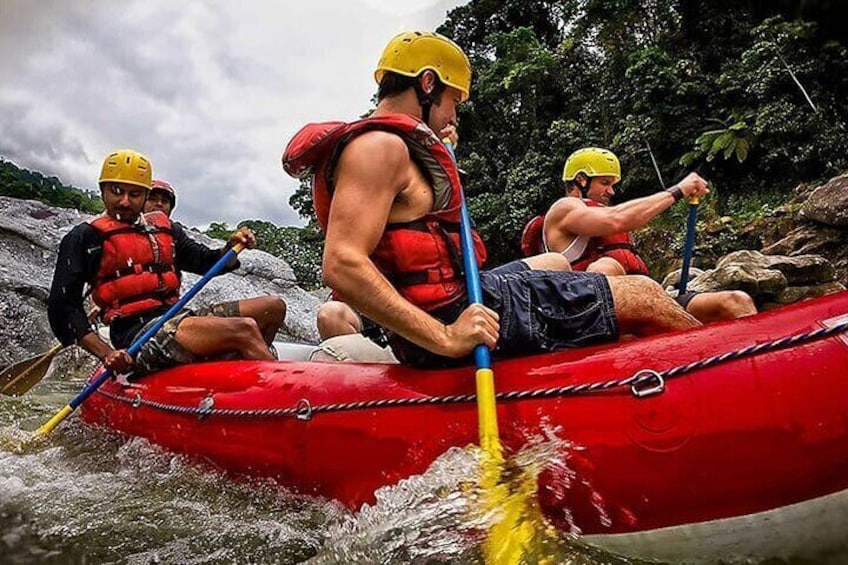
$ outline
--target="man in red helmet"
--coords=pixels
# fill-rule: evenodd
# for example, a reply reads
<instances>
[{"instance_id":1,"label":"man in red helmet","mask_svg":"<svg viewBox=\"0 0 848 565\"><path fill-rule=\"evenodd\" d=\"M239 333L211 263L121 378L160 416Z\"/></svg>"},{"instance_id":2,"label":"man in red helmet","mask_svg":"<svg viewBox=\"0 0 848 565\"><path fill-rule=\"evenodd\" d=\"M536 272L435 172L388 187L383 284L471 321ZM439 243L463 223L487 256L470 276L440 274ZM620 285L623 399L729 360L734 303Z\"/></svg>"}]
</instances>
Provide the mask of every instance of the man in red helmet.
<instances>
[{"instance_id":1,"label":"man in red helmet","mask_svg":"<svg viewBox=\"0 0 848 565\"><path fill-rule=\"evenodd\" d=\"M154 179L147 197L144 208L144 213L159 211L163 212L166 216L170 217L176 205L176 198L175 189L168 182Z\"/></svg>"},{"instance_id":2,"label":"man in red helmet","mask_svg":"<svg viewBox=\"0 0 848 565\"><path fill-rule=\"evenodd\" d=\"M142 213L151 185L152 167L144 156L132 150L118 150L104 160L99 180L105 213L73 228L61 241L48 303L48 317L52 330L63 345L77 344L100 359L105 367L119 375L132 371L136 377L173 366L227 355L253 359L274 359L268 347L285 316L286 304L276 297L266 296L214 305L197 311L185 309L175 315L141 349L134 360L126 349L179 299L181 270L204 275L227 250L238 243L253 248L256 240L250 230L242 229L232 235L224 249L211 249L192 240L160 210ZM90 323L83 309L84 288L87 284L104 323L109 326L111 344L104 341ZM239 267L238 259L228 265L228 271Z\"/></svg>"},{"instance_id":3,"label":"man in red helmet","mask_svg":"<svg viewBox=\"0 0 848 565\"><path fill-rule=\"evenodd\" d=\"M454 42L435 33L409 32L397 35L385 48L374 76L379 86L377 108L369 118L348 124L338 122L306 125L289 143L283 159L286 170L296 176L312 175L314 209L327 234L323 262L324 280L345 302L390 332L392 351L403 362L428 368L468 362L472 348L483 343L501 356L520 355L617 339L619 332L645 334L693 327L700 324L670 300L656 283L644 277L617 277L615 281L596 274L533 270L520 260L480 274L485 304L468 305L464 277L458 259L461 192L456 164L436 133L457 121L457 105L469 97L471 74L469 59ZM485 257L485 246L477 234L472 232L478 263Z\"/></svg>"},{"instance_id":4,"label":"man in red helmet","mask_svg":"<svg viewBox=\"0 0 848 565\"><path fill-rule=\"evenodd\" d=\"M534 218L523 236L522 247L527 252L534 252L534 244L541 249L561 252L576 271L594 272L612 276L629 274L648 275L648 267L636 250L631 231L642 227L681 199L705 196L709 191L707 182L696 173L691 173L674 186L664 191L613 206L609 205L621 176L620 162L615 154L608 150L594 147L588 147L576 151L568 158L564 166L563 179L566 184L566 197L559 199L543 217ZM750 296L743 292L734 290L717 292L688 292L676 297L677 302L698 320L704 323L756 314L757 310ZM541 228L534 235L531 226L535 224Z\"/></svg>"}]
</instances>

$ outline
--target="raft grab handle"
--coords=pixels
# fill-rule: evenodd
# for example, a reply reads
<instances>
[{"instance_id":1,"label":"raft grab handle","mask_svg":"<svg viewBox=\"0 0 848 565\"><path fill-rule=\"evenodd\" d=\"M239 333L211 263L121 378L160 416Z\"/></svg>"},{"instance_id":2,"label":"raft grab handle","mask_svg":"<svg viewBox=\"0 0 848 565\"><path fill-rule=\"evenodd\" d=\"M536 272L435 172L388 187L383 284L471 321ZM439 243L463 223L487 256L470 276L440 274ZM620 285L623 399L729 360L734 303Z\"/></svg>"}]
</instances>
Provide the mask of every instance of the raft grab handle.
<instances>
[{"instance_id":1,"label":"raft grab handle","mask_svg":"<svg viewBox=\"0 0 848 565\"><path fill-rule=\"evenodd\" d=\"M634 375L635 382L631 386L631 390L634 396L638 398L643 398L655 395L665 391L665 382L661 375L656 371L649 369L643 369Z\"/></svg>"}]
</instances>

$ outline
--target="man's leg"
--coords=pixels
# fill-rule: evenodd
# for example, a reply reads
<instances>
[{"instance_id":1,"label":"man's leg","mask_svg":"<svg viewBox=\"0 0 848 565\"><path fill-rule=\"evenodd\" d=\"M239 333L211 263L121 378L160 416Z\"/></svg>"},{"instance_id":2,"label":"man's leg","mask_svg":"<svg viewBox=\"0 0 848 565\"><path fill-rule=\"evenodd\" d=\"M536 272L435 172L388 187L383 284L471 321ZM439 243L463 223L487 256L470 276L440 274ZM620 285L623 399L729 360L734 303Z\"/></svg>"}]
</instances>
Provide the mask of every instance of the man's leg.
<instances>
[{"instance_id":1,"label":"man's leg","mask_svg":"<svg viewBox=\"0 0 848 565\"><path fill-rule=\"evenodd\" d=\"M632 334L642 337L672 331L688 329L702 325L699 321L689 314L671 298L667 295L660 285L648 277L636 275L607 277L613 297L615 311L621 334Z\"/></svg>"},{"instance_id":2,"label":"man's leg","mask_svg":"<svg viewBox=\"0 0 848 565\"><path fill-rule=\"evenodd\" d=\"M586 272L591 272L601 274L608 276L618 276L625 275L626 271L619 261L610 257L602 257L593 262L586 268Z\"/></svg>"},{"instance_id":3,"label":"man's leg","mask_svg":"<svg viewBox=\"0 0 848 565\"><path fill-rule=\"evenodd\" d=\"M707 292L695 295L688 303L686 311L703 323L732 319L757 314L757 308L749 295L742 291L719 291L717 292Z\"/></svg>"},{"instance_id":4,"label":"man's leg","mask_svg":"<svg viewBox=\"0 0 848 565\"><path fill-rule=\"evenodd\" d=\"M238 301L239 316L251 318L257 323L266 345L270 345L273 341L276 334L282 324L286 314L286 305L284 301L278 298L271 296L262 296Z\"/></svg>"},{"instance_id":5,"label":"man's leg","mask_svg":"<svg viewBox=\"0 0 848 565\"><path fill-rule=\"evenodd\" d=\"M213 357L234 352L244 359L274 360L275 358L268 348L267 344L256 320L251 317L188 316L180 322L174 336L175 341L186 350L197 357Z\"/></svg>"},{"instance_id":6,"label":"man's leg","mask_svg":"<svg viewBox=\"0 0 848 565\"><path fill-rule=\"evenodd\" d=\"M571 267L569 262L562 253L551 252L547 252L527 258L521 260L533 270L560 271L571 271Z\"/></svg>"},{"instance_id":7,"label":"man's leg","mask_svg":"<svg viewBox=\"0 0 848 565\"><path fill-rule=\"evenodd\" d=\"M343 302L334 300L325 303L320 307L317 316L317 324L320 337L322 341L336 336L360 333L362 330L362 321L358 314L349 306Z\"/></svg>"}]
</instances>

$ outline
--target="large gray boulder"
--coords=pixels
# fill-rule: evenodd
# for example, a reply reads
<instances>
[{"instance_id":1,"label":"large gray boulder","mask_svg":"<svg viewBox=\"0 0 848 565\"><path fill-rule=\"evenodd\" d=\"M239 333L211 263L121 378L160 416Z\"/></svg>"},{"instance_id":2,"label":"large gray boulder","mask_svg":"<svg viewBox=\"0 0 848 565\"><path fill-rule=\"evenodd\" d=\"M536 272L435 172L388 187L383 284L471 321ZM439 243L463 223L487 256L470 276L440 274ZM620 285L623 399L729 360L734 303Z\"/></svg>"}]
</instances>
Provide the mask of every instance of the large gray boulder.
<instances>
[{"instance_id":1,"label":"large gray boulder","mask_svg":"<svg viewBox=\"0 0 848 565\"><path fill-rule=\"evenodd\" d=\"M47 321L46 304L60 240L71 228L91 217L72 209L53 208L38 202L0 196L0 367L42 352L56 343ZM198 305L263 295L278 296L286 302L288 309L285 324L277 339L306 342L318 342L315 315L321 299L298 287L292 270L284 261L261 251L247 250L240 254L241 268L237 271L212 279L190 304ZM211 247L221 247L224 242L187 230L189 236ZM188 290L200 277L185 272L182 291Z\"/></svg>"},{"instance_id":2,"label":"large gray boulder","mask_svg":"<svg viewBox=\"0 0 848 565\"><path fill-rule=\"evenodd\" d=\"M787 281L787 285L793 286L826 283L834 280L835 276L833 267L829 261L820 255L799 255L795 256L767 255L754 251L743 250L726 255L717 262L716 266L717 270L727 266L738 265L746 266L755 269L774 270L783 274Z\"/></svg>"},{"instance_id":3,"label":"large gray boulder","mask_svg":"<svg viewBox=\"0 0 848 565\"><path fill-rule=\"evenodd\" d=\"M825 184L815 189L801 208L801 214L804 219L810 220L833 227L842 228L848 228L848 173L832 179Z\"/></svg>"},{"instance_id":4,"label":"large gray boulder","mask_svg":"<svg viewBox=\"0 0 848 565\"><path fill-rule=\"evenodd\" d=\"M769 256L755 251L744 250L728 254L717 261L716 268L701 272L688 283L687 290L705 292L712 292L726 290L741 290L747 292L760 307L768 308L839 291L845 289L844 285L835 280L835 272L831 263L821 256L815 255L784 256L778 255ZM668 289L679 280L679 270L669 274L662 283Z\"/></svg>"}]
</instances>

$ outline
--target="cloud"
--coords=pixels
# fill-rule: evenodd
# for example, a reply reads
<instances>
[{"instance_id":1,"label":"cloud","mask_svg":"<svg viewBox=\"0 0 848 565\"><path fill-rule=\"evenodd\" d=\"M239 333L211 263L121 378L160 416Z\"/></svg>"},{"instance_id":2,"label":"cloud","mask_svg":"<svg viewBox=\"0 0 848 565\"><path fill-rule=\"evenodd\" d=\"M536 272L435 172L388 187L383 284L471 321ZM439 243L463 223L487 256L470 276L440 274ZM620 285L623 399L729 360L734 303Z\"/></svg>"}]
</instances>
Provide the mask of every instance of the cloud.
<instances>
[{"instance_id":1,"label":"cloud","mask_svg":"<svg viewBox=\"0 0 848 565\"><path fill-rule=\"evenodd\" d=\"M404 29L434 29L460 0L431 1L391 0L232 3L228 2L174 3L162 0L125 2L4 0L0 31L0 154L21 166L59 177L66 183L94 190L102 158L116 148L130 147L145 153L154 165L154 176L171 181L179 192L176 218L186 224L204 226L213 221L237 222L243 219L265 219L280 225L303 224L287 203L298 183L281 172L280 155L288 139L306 122L336 119L353 120L368 109L375 89L372 70L386 41Z\"/></svg>"}]
</instances>

